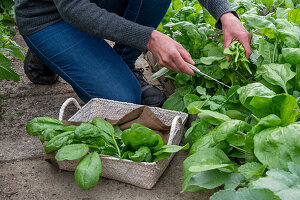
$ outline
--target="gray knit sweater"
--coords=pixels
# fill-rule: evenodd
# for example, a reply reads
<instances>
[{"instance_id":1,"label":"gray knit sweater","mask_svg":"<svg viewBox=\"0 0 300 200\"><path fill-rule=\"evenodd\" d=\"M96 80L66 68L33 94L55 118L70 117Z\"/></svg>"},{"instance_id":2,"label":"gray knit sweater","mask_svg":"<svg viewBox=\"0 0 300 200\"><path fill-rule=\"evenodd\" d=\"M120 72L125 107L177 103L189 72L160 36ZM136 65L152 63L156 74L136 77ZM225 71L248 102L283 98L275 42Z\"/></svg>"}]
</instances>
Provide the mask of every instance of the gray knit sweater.
<instances>
[{"instance_id":1,"label":"gray knit sweater","mask_svg":"<svg viewBox=\"0 0 300 200\"><path fill-rule=\"evenodd\" d=\"M89 0L15 0L15 6L16 20L19 30L22 35L29 35L41 30L46 27L55 23L63 19L64 20L71 25L89 34L116 42L122 44L134 47L142 51L146 51L146 47L153 29L152 27L147 27L127 20L113 13L108 12ZM219 19L222 14L233 11L226 0L199 0L200 3L211 13L214 18L218 20L216 27L220 29L221 25Z\"/></svg>"}]
</instances>

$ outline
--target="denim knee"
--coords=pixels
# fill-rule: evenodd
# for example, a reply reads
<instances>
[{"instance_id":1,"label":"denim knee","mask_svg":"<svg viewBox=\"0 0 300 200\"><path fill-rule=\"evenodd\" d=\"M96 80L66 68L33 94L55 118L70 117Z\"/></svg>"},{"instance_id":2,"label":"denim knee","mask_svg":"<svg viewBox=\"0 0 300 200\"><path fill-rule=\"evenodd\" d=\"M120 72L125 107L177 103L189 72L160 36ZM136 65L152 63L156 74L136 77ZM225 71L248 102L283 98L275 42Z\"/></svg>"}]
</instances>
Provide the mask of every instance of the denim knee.
<instances>
[{"instance_id":1,"label":"denim knee","mask_svg":"<svg viewBox=\"0 0 300 200\"><path fill-rule=\"evenodd\" d=\"M133 85L122 88L120 88L120 90L115 92L113 99L116 100L124 102L132 103L137 104L141 104L141 88L139 84L135 84L137 85Z\"/></svg>"}]
</instances>

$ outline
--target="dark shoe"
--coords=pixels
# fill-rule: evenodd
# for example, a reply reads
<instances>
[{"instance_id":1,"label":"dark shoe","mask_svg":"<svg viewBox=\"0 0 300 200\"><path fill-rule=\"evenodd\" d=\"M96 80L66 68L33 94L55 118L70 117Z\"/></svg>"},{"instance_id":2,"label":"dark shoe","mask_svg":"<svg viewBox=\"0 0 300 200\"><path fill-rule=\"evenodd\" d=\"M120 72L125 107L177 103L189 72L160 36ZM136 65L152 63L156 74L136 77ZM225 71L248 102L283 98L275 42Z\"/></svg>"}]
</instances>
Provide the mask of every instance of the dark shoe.
<instances>
[{"instance_id":1,"label":"dark shoe","mask_svg":"<svg viewBox=\"0 0 300 200\"><path fill-rule=\"evenodd\" d=\"M31 82L35 83L36 84L46 85L50 85L58 82L58 78L59 76L54 72L49 69L45 64L41 62L37 56L29 49L25 57L24 64L24 69L25 73Z\"/></svg>"},{"instance_id":2,"label":"dark shoe","mask_svg":"<svg viewBox=\"0 0 300 200\"><path fill-rule=\"evenodd\" d=\"M163 91L162 91L158 88L157 87L150 84L144 79L144 74L143 76L144 69L140 68L131 68L131 70L138 81L141 87L142 91L141 100L141 104L144 105L155 107L161 107L165 101L166 100L166 96Z\"/></svg>"}]
</instances>

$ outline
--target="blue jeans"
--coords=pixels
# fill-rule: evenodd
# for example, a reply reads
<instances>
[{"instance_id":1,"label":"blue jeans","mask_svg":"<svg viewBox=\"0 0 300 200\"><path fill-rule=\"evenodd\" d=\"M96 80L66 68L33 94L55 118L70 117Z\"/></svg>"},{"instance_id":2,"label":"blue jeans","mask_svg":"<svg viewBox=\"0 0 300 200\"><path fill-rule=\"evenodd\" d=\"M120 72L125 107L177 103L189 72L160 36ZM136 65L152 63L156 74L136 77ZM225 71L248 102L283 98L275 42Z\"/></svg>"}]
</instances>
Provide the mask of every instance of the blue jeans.
<instances>
[{"instance_id":1,"label":"blue jeans","mask_svg":"<svg viewBox=\"0 0 300 200\"><path fill-rule=\"evenodd\" d=\"M140 104L141 100L141 89L139 84L129 67L134 65L138 57L142 52L134 48L125 45L117 44L112 48L104 39L95 37L73 27L62 20L61 21L33 34L28 36L24 36L24 39L31 50L52 70L69 83L77 94L84 102L88 102L92 98L102 98L133 103ZM165 14L170 4L171 0L95 0L94 2L99 6L117 14L127 19L146 26L157 27Z\"/></svg>"}]
</instances>

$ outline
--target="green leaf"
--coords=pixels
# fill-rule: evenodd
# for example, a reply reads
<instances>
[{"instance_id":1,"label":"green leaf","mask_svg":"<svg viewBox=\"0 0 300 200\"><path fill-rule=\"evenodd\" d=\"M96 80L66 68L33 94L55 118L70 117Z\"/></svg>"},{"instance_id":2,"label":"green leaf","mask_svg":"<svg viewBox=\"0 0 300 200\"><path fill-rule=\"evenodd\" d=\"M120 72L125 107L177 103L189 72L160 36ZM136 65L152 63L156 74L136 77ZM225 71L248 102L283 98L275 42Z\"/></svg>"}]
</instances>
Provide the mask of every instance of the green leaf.
<instances>
[{"instance_id":1,"label":"green leaf","mask_svg":"<svg viewBox=\"0 0 300 200\"><path fill-rule=\"evenodd\" d=\"M146 146L144 146L140 147L134 154L129 154L129 158L133 161L138 162L146 161L144 162L151 162L152 158L152 156L150 148Z\"/></svg>"},{"instance_id":2,"label":"green leaf","mask_svg":"<svg viewBox=\"0 0 300 200\"><path fill-rule=\"evenodd\" d=\"M203 15L205 22L209 24L213 27L215 26L216 22L216 21L206 9L203 9Z\"/></svg>"},{"instance_id":3,"label":"green leaf","mask_svg":"<svg viewBox=\"0 0 300 200\"><path fill-rule=\"evenodd\" d=\"M98 154L99 153L93 152L82 159L77 166L75 172L75 179L78 186L82 189L86 190L92 187L97 184L99 179L102 172L101 160Z\"/></svg>"},{"instance_id":4,"label":"green leaf","mask_svg":"<svg viewBox=\"0 0 300 200\"><path fill-rule=\"evenodd\" d=\"M295 122L296 116L298 116L298 112L295 110L299 109L298 105L294 97L290 95L280 94L272 98L272 101L274 109L274 113L278 116L280 117L282 123L281 124L282 126L286 126L290 124Z\"/></svg>"},{"instance_id":5,"label":"green leaf","mask_svg":"<svg viewBox=\"0 0 300 200\"><path fill-rule=\"evenodd\" d=\"M260 119L260 120L252 129L246 136L245 144L245 148L247 152L253 152L254 147L254 143L253 139L255 135L256 134L265 129L272 127L276 127L280 125L281 123L281 119L277 116L273 114L272 114L265 117ZM248 157L247 160L249 159Z\"/></svg>"},{"instance_id":6,"label":"green leaf","mask_svg":"<svg viewBox=\"0 0 300 200\"><path fill-rule=\"evenodd\" d=\"M296 74L295 73L291 71L291 65L287 63L285 64L279 64L271 63L273 64L268 64L258 67L257 74L258 76L262 76L267 82L273 85L278 85L282 87L284 89L285 93L289 93L287 91L287 82L293 78Z\"/></svg>"},{"instance_id":7,"label":"green leaf","mask_svg":"<svg viewBox=\"0 0 300 200\"><path fill-rule=\"evenodd\" d=\"M233 164L222 150L215 148L208 148L200 151L186 158L183 163L184 178L182 187L182 191L201 191L207 189L211 189L221 185L225 183L227 178L228 178L228 174L224 172L221 172L217 170L212 170L197 172L190 172L190 168L194 166L211 165L219 165L222 167L224 166L221 164Z\"/></svg>"},{"instance_id":8,"label":"green leaf","mask_svg":"<svg viewBox=\"0 0 300 200\"><path fill-rule=\"evenodd\" d=\"M54 137L60 133L60 132L57 131L50 128L46 128L41 134L40 140L43 144L45 141L49 141Z\"/></svg>"},{"instance_id":9,"label":"green leaf","mask_svg":"<svg viewBox=\"0 0 300 200\"><path fill-rule=\"evenodd\" d=\"M66 145L72 144L74 136L74 132L73 131L69 131L60 134L54 137L49 141L45 147L45 151L46 153L50 153L57 150Z\"/></svg>"},{"instance_id":10,"label":"green leaf","mask_svg":"<svg viewBox=\"0 0 300 200\"><path fill-rule=\"evenodd\" d=\"M200 97L194 94L188 94L186 95L185 95L183 99L184 101L185 107L187 107L193 102L202 100L200 98Z\"/></svg>"},{"instance_id":11,"label":"green leaf","mask_svg":"<svg viewBox=\"0 0 300 200\"><path fill-rule=\"evenodd\" d=\"M173 145L164 145L160 150L159 148L159 152L164 152L175 153L181 150L185 150L189 149L189 144L187 144L183 146ZM157 153L155 153L152 155L157 155Z\"/></svg>"},{"instance_id":12,"label":"green leaf","mask_svg":"<svg viewBox=\"0 0 300 200\"><path fill-rule=\"evenodd\" d=\"M210 200L277 200L281 199L277 197L274 193L267 189L253 189L243 188L236 191L234 190L222 190L216 193L212 196L211 195Z\"/></svg>"},{"instance_id":13,"label":"green leaf","mask_svg":"<svg viewBox=\"0 0 300 200\"><path fill-rule=\"evenodd\" d=\"M199 172L211 170L225 167L232 166L232 164L200 164L202 165L195 166L191 166L189 169L190 172Z\"/></svg>"},{"instance_id":14,"label":"green leaf","mask_svg":"<svg viewBox=\"0 0 300 200\"><path fill-rule=\"evenodd\" d=\"M222 123L223 122L231 120L229 117L218 112L207 110L200 110L200 113L198 114L199 118L203 120L208 122L209 123L214 125L218 125Z\"/></svg>"},{"instance_id":15,"label":"green leaf","mask_svg":"<svg viewBox=\"0 0 300 200\"><path fill-rule=\"evenodd\" d=\"M136 151L137 150L142 146L146 146L151 148L155 150L160 150L163 146L163 141L160 135L159 135L152 130L142 125L134 123L135 124L132 124L130 129L124 130L121 137L123 142L127 146L131 149Z\"/></svg>"},{"instance_id":16,"label":"green leaf","mask_svg":"<svg viewBox=\"0 0 300 200\"><path fill-rule=\"evenodd\" d=\"M190 103L187 108L188 109L188 113L191 114L198 114L202 108L206 103L208 101L195 101L191 103Z\"/></svg>"},{"instance_id":17,"label":"green leaf","mask_svg":"<svg viewBox=\"0 0 300 200\"><path fill-rule=\"evenodd\" d=\"M189 149L189 144L184 145L186 146L169 145L165 145L158 151L153 154L155 157L153 161L154 162L156 162L165 158L166 158L170 157L172 153L175 153L181 150L185 150Z\"/></svg>"},{"instance_id":18,"label":"green leaf","mask_svg":"<svg viewBox=\"0 0 300 200\"><path fill-rule=\"evenodd\" d=\"M201 63L206 65L210 65L214 62L218 62L224 60L225 58L225 56L220 56L222 57L218 56L211 56L207 57L201 57L200 60Z\"/></svg>"},{"instance_id":19,"label":"green leaf","mask_svg":"<svg viewBox=\"0 0 300 200\"><path fill-rule=\"evenodd\" d=\"M262 3L267 6L268 9L271 9L273 5L273 0L261 0Z\"/></svg>"},{"instance_id":20,"label":"green leaf","mask_svg":"<svg viewBox=\"0 0 300 200\"><path fill-rule=\"evenodd\" d=\"M57 161L70 160L76 160L81 158L87 154L89 150L89 147L85 144L73 144L65 146L58 150L58 151L55 156L55 158Z\"/></svg>"},{"instance_id":21,"label":"green leaf","mask_svg":"<svg viewBox=\"0 0 300 200\"><path fill-rule=\"evenodd\" d=\"M231 136L238 132L242 132L246 131L246 132L250 131L252 127L247 123L239 120L229 120L225 122L224 122L215 128L212 132L214 141L217 143L218 143L225 140Z\"/></svg>"},{"instance_id":22,"label":"green leaf","mask_svg":"<svg viewBox=\"0 0 300 200\"><path fill-rule=\"evenodd\" d=\"M274 63L275 62L274 57L274 51L275 45L271 43L264 39L260 39L259 42L259 52L264 59L263 63L266 64Z\"/></svg>"},{"instance_id":23,"label":"green leaf","mask_svg":"<svg viewBox=\"0 0 300 200\"><path fill-rule=\"evenodd\" d=\"M282 199L285 200L295 200L299 199L300 191L300 177L296 174L281 170L275 169L271 169L271 170L266 172L267 176L259 179L258 180L253 182L252 184L254 188L263 188L271 190L273 192ZM289 163L289 168L291 168L291 166L296 167L298 171L300 167L300 166L293 163Z\"/></svg>"},{"instance_id":24,"label":"green leaf","mask_svg":"<svg viewBox=\"0 0 300 200\"><path fill-rule=\"evenodd\" d=\"M122 132L119 126L115 125L114 128L114 133L116 134L113 134L117 137L121 138Z\"/></svg>"},{"instance_id":25,"label":"green leaf","mask_svg":"<svg viewBox=\"0 0 300 200\"><path fill-rule=\"evenodd\" d=\"M180 94L175 92L175 93L172 94L165 102L162 107L163 109L179 111L183 112L185 110L185 106L184 103L183 98Z\"/></svg>"},{"instance_id":26,"label":"green leaf","mask_svg":"<svg viewBox=\"0 0 300 200\"><path fill-rule=\"evenodd\" d=\"M5 46L5 50L12 56L20 60L24 61L25 57L23 53L20 49L20 47L16 42L12 41L10 41L9 45Z\"/></svg>"},{"instance_id":27,"label":"green leaf","mask_svg":"<svg viewBox=\"0 0 300 200\"><path fill-rule=\"evenodd\" d=\"M275 95L275 93L260 83L252 83L238 89L237 92L239 94L239 98L242 104L247 107L254 96L269 97L271 97Z\"/></svg>"},{"instance_id":28,"label":"green leaf","mask_svg":"<svg viewBox=\"0 0 300 200\"><path fill-rule=\"evenodd\" d=\"M185 143L193 144L200 138L210 132L210 129L209 129L211 125L207 122L202 120L192 126L186 131L185 136Z\"/></svg>"},{"instance_id":29,"label":"green leaf","mask_svg":"<svg viewBox=\"0 0 300 200\"><path fill-rule=\"evenodd\" d=\"M246 136L238 133L239 134L236 134L232 135L227 138L226 137L226 142L227 142L231 145L238 147L244 146L245 145L245 141L246 137L245 139Z\"/></svg>"},{"instance_id":30,"label":"green leaf","mask_svg":"<svg viewBox=\"0 0 300 200\"><path fill-rule=\"evenodd\" d=\"M270 168L284 169L285 171L288 167L287 163L292 162L299 165L300 163L300 155L298 151L300 148L300 123L295 123L289 125L285 127L274 127L265 129L254 136L254 151L255 155L260 162Z\"/></svg>"},{"instance_id":31,"label":"green leaf","mask_svg":"<svg viewBox=\"0 0 300 200\"><path fill-rule=\"evenodd\" d=\"M300 64L300 48L283 48L282 50L282 54L285 61L291 64Z\"/></svg>"},{"instance_id":32,"label":"green leaf","mask_svg":"<svg viewBox=\"0 0 300 200\"><path fill-rule=\"evenodd\" d=\"M15 81L15 82L20 80L19 75L13 71L12 67L11 69L11 64L9 59L4 56L2 52L0 52L0 80L2 79Z\"/></svg>"},{"instance_id":33,"label":"green leaf","mask_svg":"<svg viewBox=\"0 0 300 200\"><path fill-rule=\"evenodd\" d=\"M292 9L294 10L289 10L288 13L288 19L290 22L294 22L295 23L300 24L300 10L298 9Z\"/></svg>"},{"instance_id":34,"label":"green leaf","mask_svg":"<svg viewBox=\"0 0 300 200\"><path fill-rule=\"evenodd\" d=\"M213 139L213 134L212 132L208 134L207 134L202 137L199 138L192 146L190 150L189 155L191 155L195 153L203 150L203 149L216 147L216 148L220 149L224 149L228 147L228 144L225 143L225 141L218 143L216 143Z\"/></svg>"},{"instance_id":35,"label":"green leaf","mask_svg":"<svg viewBox=\"0 0 300 200\"><path fill-rule=\"evenodd\" d=\"M53 118L47 117L37 117L28 122L26 126L27 133L32 136L34 136L41 135L42 133L45 129L62 130L65 126L61 121Z\"/></svg>"},{"instance_id":36,"label":"green leaf","mask_svg":"<svg viewBox=\"0 0 300 200\"><path fill-rule=\"evenodd\" d=\"M152 81L161 77L167 73L168 71L169 73L169 69L168 69L164 67L162 68L156 72L151 76L149 81L151 82Z\"/></svg>"},{"instance_id":37,"label":"green leaf","mask_svg":"<svg viewBox=\"0 0 300 200\"><path fill-rule=\"evenodd\" d=\"M254 28L260 30L263 34L264 35L271 39L277 38L276 37L277 30L275 26L275 25L264 16L260 16L252 14L247 14L249 15L244 14L243 17L243 18L248 24L249 25Z\"/></svg>"},{"instance_id":38,"label":"green leaf","mask_svg":"<svg viewBox=\"0 0 300 200\"><path fill-rule=\"evenodd\" d=\"M294 7L294 5L293 0L284 0L285 2L286 7L289 8L293 9Z\"/></svg>"},{"instance_id":39,"label":"green leaf","mask_svg":"<svg viewBox=\"0 0 300 200\"><path fill-rule=\"evenodd\" d=\"M101 133L100 133L98 128L92 124L88 122L84 122L86 123L83 123L79 126L76 128L75 133L75 138L79 140L83 139L87 139L93 137L97 137L101 136Z\"/></svg>"},{"instance_id":40,"label":"green leaf","mask_svg":"<svg viewBox=\"0 0 300 200\"><path fill-rule=\"evenodd\" d=\"M227 110L226 113L226 115L232 119L235 119L244 121L247 116L247 115L237 110Z\"/></svg>"},{"instance_id":41,"label":"green leaf","mask_svg":"<svg viewBox=\"0 0 300 200\"><path fill-rule=\"evenodd\" d=\"M206 97L207 96L206 92L206 88L200 87L202 86L197 86L196 89L197 93L201 95L202 96Z\"/></svg>"},{"instance_id":42,"label":"green leaf","mask_svg":"<svg viewBox=\"0 0 300 200\"><path fill-rule=\"evenodd\" d=\"M255 162L248 162L243 165L241 165L238 169L238 170L245 178L249 179L253 177L254 176L261 176L263 175L266 168L267 167L259 163Z\"/></svg>"},{"instance_id":43,"label":"green leaf","mask_svg":"<svg viewBox=\"0 0 300 200\"><path fill-rule=\"evenodd\" d=\"M114 134L114 129L112 125L110 123L103 119L98 117L94 117L96 118L93 118L92 123L93 124L97 127L98 127L100 131L103 131L111 136L115 135Z\"/></svg>"}]
</instances>

